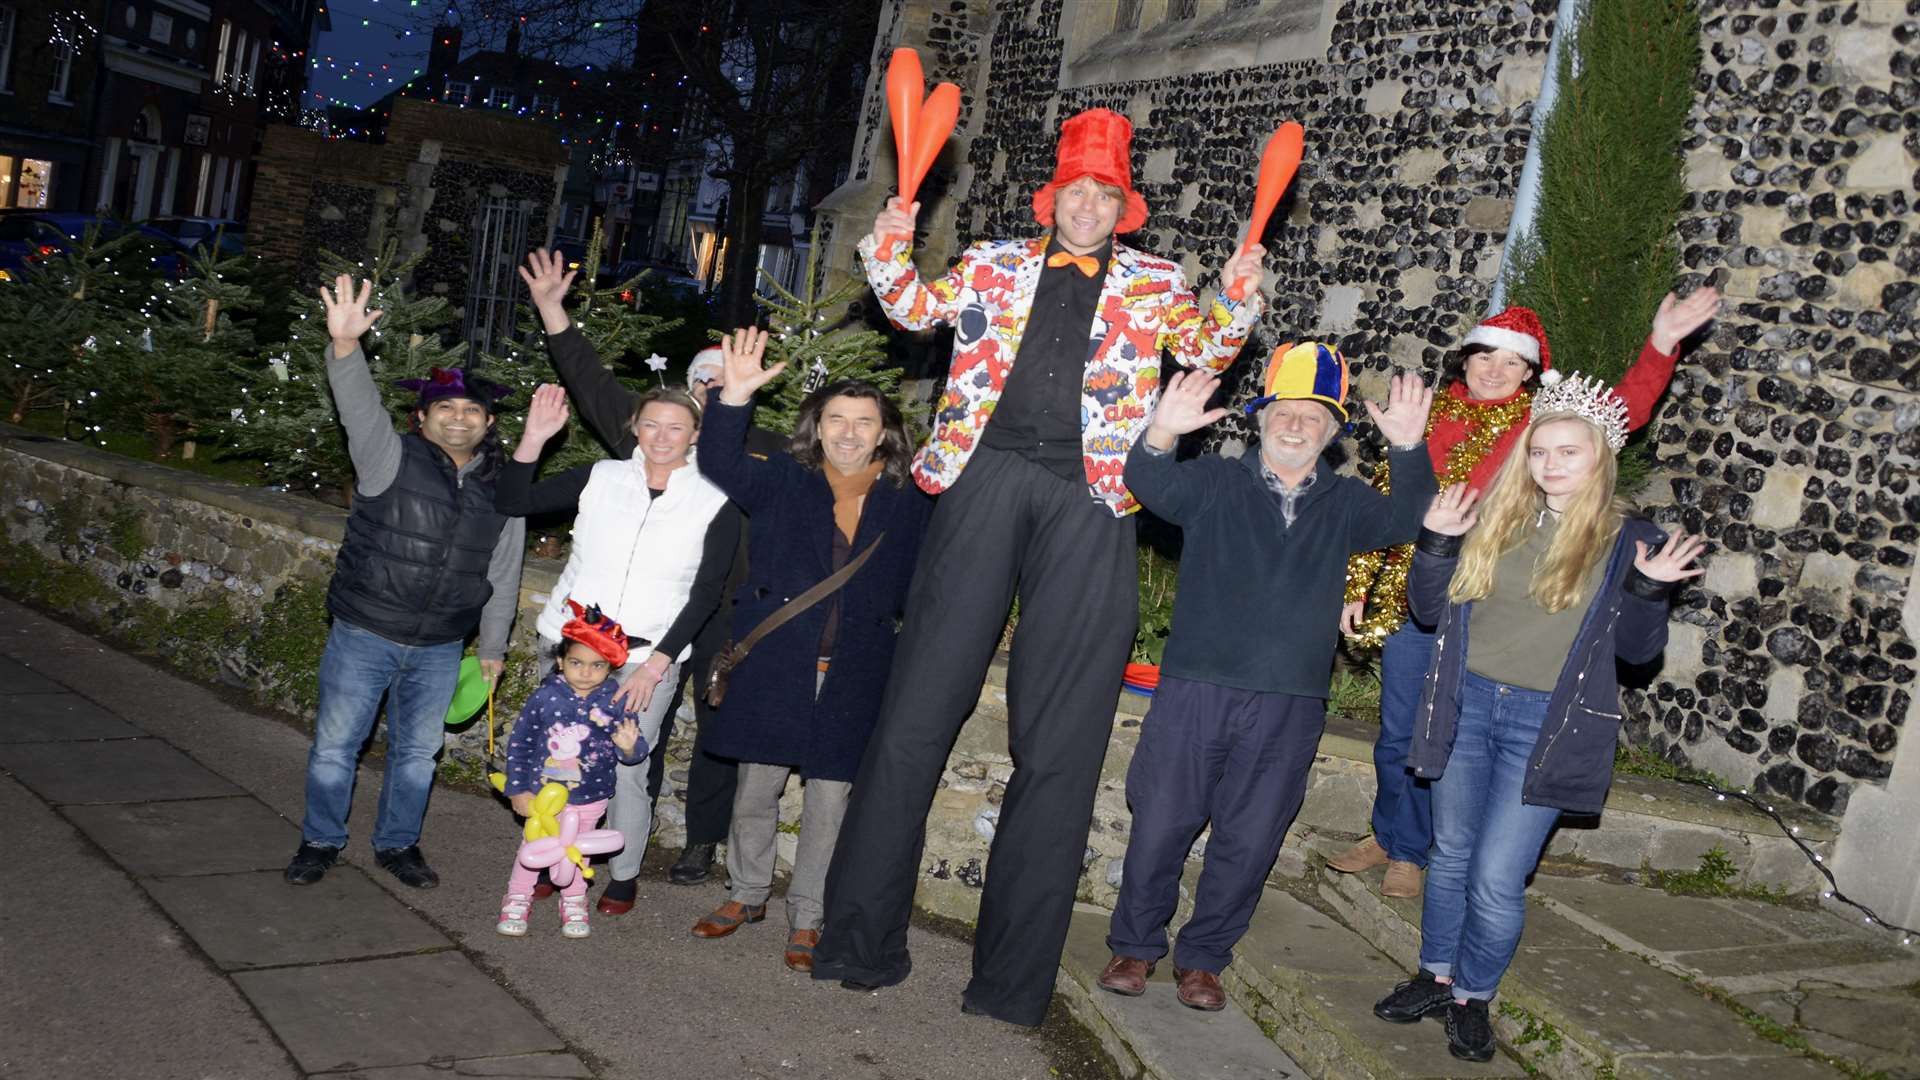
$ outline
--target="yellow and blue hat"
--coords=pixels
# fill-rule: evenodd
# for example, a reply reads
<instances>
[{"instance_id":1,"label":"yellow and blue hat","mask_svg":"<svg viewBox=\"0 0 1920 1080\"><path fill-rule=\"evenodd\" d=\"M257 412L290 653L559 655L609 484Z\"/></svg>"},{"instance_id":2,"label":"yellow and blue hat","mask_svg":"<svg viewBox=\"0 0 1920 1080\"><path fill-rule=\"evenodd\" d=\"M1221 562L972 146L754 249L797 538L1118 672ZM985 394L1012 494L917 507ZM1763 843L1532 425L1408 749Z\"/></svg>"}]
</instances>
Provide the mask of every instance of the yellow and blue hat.
<instances>
[{"instance_id":1,"label":"yellow and blue hat","mask_svg":"<svg viewBox=\"0 0 1920 1080\"><path fill-rule=\"evenodd\" d=\"M1346 404L1350 386L1348 365L1341 353L1333 346L1317 342L1281 344L1270 356L1263 381L1264 395L1245 405L1245 412L1250 416L1274 400L1316 400L1328 406L1344 425L1348 420Z\"/></svg>"}]
</instances>

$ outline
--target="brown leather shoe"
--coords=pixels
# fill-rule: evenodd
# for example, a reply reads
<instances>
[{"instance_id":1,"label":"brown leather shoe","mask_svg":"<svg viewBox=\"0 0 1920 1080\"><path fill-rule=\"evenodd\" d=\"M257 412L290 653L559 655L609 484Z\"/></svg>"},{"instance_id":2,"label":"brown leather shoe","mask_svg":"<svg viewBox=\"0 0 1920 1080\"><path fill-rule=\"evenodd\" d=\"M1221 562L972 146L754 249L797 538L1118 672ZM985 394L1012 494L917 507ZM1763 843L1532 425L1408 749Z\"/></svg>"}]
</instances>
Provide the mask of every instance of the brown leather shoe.
<instances>
[{"instance_id":1,"label":"brown leather shoe","mask_svg":"<svg viewBox=\"0 0 1920 1080\"><path fill-rule=\"evenodd\" d=\"M749 907L734 901L729 900L699 921L692 929L692 934L697 937L713 939L728 936L745 924L763 921L766 916L766 904Z\"/></svg>"},{"instance_id":2,"label":"brown leather shoe","mask_svg":"<svg viewBox=\"0 0 1920 1080\"><path fill-rule=\"evenodd\" d=\"M1142 959L1115 954L1096 981L1100 987L1111 992L1126 996L1138 996L1144 993L1147 979L1151 976L1156 966L1155 962Z\"/></svg>"},{"instance_id":3,"label":"brown leather shoe","mask_svg":"<svg viewBox=\"0 0 1920 1080\"><path fill-rule=\"evenodd\" d=\"M1374 836L1369 835L1346 851L1327 860L1326 866L1340 873L1359 873L1388 862L1390 857Z\"/></svg>"},{"instance_id":4,"label":"brown leather shoe","mask_svg":"<svg viewBox=\"0 0 1920 1080\"><path fill-rule=\"evenodd\" d=\"M1218 1011L1224 1008L1226 998L1223 987L1217 974L1203 970L1174 968L1178 982L1177 997L1180 1003L1190 1008L1205 1011Z\"/></svg>"},{"instance_id":5,"label":"brown leather shoe","mask_svg":"<svg viewBox=\"0 0 1920 1080\"><path fill-rule=\"evenodd\" d=\"M814 949L821 937L821 931L817 929L810 930L792 930L789 935L784 957L786 966L795 972L810 973L813 969L813 957Z\"/></svg>"},{"instance_id":6,"label":"brown leather shoe","mask_svg":"<svg viewBox=\"0 0 1920 1080\"><path fill-rule=\"evenodd\" d=\"M1411 862L1396 860L1390 860L1385 874L1381 890L1383 896L1394 898L1415 898L1421 896L1423 891L1423 869Z\"/></svg>"}]
</instances>

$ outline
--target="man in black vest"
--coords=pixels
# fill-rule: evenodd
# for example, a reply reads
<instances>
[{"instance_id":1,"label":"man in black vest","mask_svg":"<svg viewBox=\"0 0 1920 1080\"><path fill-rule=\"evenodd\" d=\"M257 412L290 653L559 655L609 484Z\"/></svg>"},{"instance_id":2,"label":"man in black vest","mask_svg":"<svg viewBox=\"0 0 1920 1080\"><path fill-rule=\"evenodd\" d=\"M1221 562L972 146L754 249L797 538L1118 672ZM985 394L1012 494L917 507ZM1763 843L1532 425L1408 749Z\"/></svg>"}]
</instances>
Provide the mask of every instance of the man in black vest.
<instances>
[{"instance_id":1,"label":"man in black vest","mask_svg":"<svg viewBox=\"0 0 1920 1080\"><path fill-rule=\"evenodd\" d=\"M327 596L334 622L321 663L314 744L309 759L302 844L284 872L289 884L318 882L345 846L357 759L386 697L387 741L385 776L373 841L377 863L410 887L431 888L439 881L417 847L446 713L456 685L466 637L479 625L478 655L489 680L498 679L517 602L525 521L496 513L494 483L502 455L492 427L502 388L453 368L400 384L420 394L412 433L396 434L358 343L383 312L367 310L373 286L340 275L332 292L321 290L332 342L326 367L356 476L354 504Z\"/></svg>"}]
</instances>

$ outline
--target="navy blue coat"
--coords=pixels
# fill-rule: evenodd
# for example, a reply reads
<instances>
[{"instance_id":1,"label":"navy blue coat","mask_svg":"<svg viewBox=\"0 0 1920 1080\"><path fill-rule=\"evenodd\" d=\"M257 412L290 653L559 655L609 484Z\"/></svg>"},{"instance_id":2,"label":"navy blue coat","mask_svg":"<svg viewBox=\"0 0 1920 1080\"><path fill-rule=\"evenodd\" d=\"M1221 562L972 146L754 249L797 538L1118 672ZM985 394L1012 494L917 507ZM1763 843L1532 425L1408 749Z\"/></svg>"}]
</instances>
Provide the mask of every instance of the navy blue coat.
<instances>
[{"instance_id":1,"label":"navy blue coat","mask_svg":"<svg viewBox=\"0 0 1920 1080\"><path fill-rule=\"evenodd\" d=\"M1634 565L1636 539L1657 550L1666 535L1650 521L1630 517L1623 523L1602 584L1589 606L1574 644L1553 689L1541 733L1531 753L1522 790L1522 803L1559 808L1569 813L1596 814L1602 809L1610 783L1621 718L1616 659L1642 665L1661 655L1667 641L1669 584L1646 577ZM1414 620L1437 628L1436 651L1424 683L1408 763L1417 776L1430 779L1441 777L1451 753L1457 726L1472 604L1452 604L1446 595L1457 561L1462 539L1423 530L1417 543L1407 591Z\"/></svg>"},{"instance_id":2,"label":"navy blue coat","mask_svg":"<svg viewBox=\"0 0 1920 1080\"><path fill-rule=\"evenodd\" d=\"M839 590L840 614L831 666L816 700L817 660L830 600L816 604L763 639L730 675L727 693L702 739L705 751L718 757L798 767L805 777L852 782L878 717L911 579L933 501L911 483L897 488L883 477L876 480L865 501L852 548L856 556L884 531L885 539L865 565ZM729 407L710 395L696 466L749 515L748 572L734 595L731 634L737 641L790 599L830 575L834 525L832 489L822 472L805 468L785 452L757 461L743 447L752 406Z\"/></svg>"}]
</instances>

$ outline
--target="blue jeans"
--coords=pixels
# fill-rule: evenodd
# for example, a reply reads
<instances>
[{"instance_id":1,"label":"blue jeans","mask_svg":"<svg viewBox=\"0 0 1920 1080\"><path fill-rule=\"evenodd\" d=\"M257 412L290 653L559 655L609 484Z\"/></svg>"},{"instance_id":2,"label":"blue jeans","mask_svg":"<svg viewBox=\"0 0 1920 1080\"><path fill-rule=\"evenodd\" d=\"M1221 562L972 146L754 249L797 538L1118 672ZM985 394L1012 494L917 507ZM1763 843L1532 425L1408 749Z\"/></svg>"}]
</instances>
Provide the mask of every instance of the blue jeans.
<instances>
[{"instance_id":1,"label":"blue jeans","mask_svg":"<svg viewBox=\"0 0 1920 1080\"><path fill-rule=\"evenodd\" d=\"M1377 790L1371 821L1374 837L1392 859L1426 866L1433 835L1430 782L1417 779L1407 768L1411 740L1423 684L1435 652L1435 635L1416 626L1410 619L1385 641L1379 666L1381 683L1380 730L1374 749Z\"/></svg>"},{"instance_id":2,"label":"blue jeans","mask_svg":"<svg viewBox=\"0 0 1920 1080\"><path fill-rule=\"evenodd\" d=\"M1467 672L1462 683L1460 716L1454 746L1442 777L1432 783L1434 842L1426 877L1420 966L1440 977L1452 976L1455 998L1490 1000L1516 949L1524 926L1526 881L1537 864L1546 839L1560 815L1558 808L1523 804L1521 795L1527 766L1546 716L1550 694L1498 683Z\"/></svg>"},{"instance_id":3,"label":"blue jeans","mask_svg":"<svg viewBox=\"0 0 1920 1080\"><path fill-rule=\"evenodd\" d=\"M403 646L336 617L321 661L314 741L308 764L303 837L307 843L338 848L345 846L358 757L374 726L383 695L387 698L387 747L385 773L373 842L376 850L404 848L417 842L435 769L434 758L442 746L445 717L457 682L464 649L462 640L427 646Z\"/></svg>"}]
</instances>

